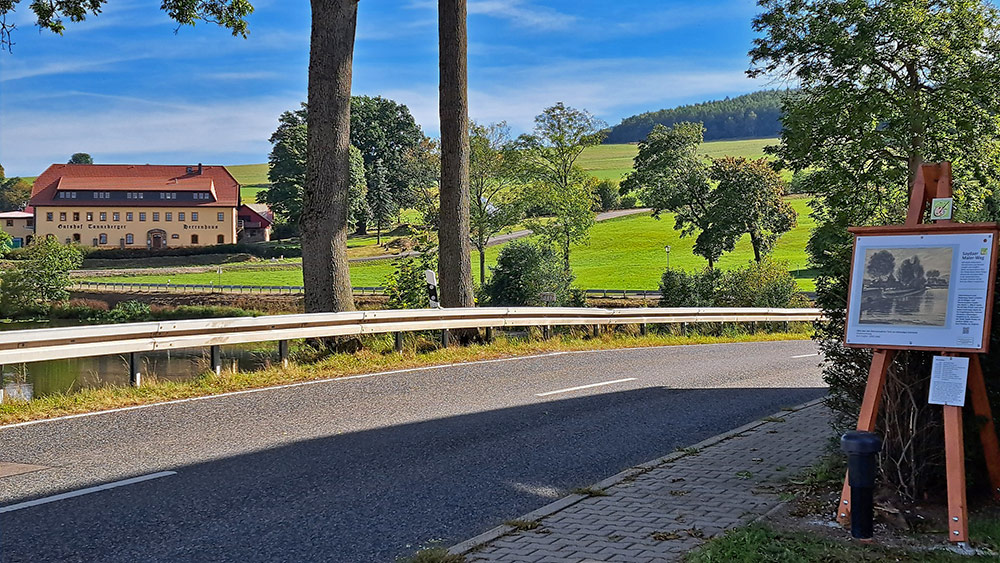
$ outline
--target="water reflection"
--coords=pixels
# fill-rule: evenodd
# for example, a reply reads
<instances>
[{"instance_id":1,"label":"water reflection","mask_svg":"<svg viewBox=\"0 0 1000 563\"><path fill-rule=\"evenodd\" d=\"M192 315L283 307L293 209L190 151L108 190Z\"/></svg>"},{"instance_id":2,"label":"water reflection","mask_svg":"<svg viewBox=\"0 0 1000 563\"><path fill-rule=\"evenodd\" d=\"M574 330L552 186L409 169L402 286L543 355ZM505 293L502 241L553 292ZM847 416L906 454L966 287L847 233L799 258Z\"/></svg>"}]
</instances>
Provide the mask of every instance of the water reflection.
<instances>
[{"instance_id":1,"label":"water reflection","mask_svg":"<svg viewBox=\"0 0 1000 563\"><path fill-rule=\"evenodd\" d=\"M129 367L127 354L29 363L25 364L26 372L26 382L33 384L35 397L112 385L129 385ZM143 353L141 371L144 381L179 381L190 380L210 370L210 362L207 348L173 351ZM277 361L277 351L270 348L266 342L256 345L222 347L223 367L250 370L259 369ZM0 330L15 330L59 326L73 326L81 323L76 322L60 323L0 323ZM3 373L20 373L20 366L4 366Z\"/></svg>"},{"instance_id":2,"label":"water reflection","mask_svg":"<svg viewBox=\"0 0 1000 563\"><path fill-rule=\"evenodd\" d=\"M883 324L937 326L942 326L946 324L948 288L925 289L919 294L893 297L884 295L879 292L863 293L859 322L867 324Z\"/></svg>"}]
</instances>

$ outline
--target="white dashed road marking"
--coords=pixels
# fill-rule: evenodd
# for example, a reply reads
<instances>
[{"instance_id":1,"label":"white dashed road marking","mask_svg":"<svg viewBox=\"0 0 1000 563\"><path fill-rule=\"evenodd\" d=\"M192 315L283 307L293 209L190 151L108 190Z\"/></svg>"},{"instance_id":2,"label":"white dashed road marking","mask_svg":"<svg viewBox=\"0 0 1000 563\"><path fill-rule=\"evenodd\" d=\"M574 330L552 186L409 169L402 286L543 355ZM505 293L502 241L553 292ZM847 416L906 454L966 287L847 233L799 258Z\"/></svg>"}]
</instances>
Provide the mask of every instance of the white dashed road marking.
<instances>
[{"instance_id":1,"label":"white dashed road marking","mask_svg":"<svg viewBox=\"0 0 1000 563\"><path fill-rule=\"evenodd\" d=\"M542 397L550 395L575 391L579 390L625 382L637 380L634 378L626 378L617 380L598 383L580 386L547 392L536 394L537 397Z\"/></svg>"}]
</instances>

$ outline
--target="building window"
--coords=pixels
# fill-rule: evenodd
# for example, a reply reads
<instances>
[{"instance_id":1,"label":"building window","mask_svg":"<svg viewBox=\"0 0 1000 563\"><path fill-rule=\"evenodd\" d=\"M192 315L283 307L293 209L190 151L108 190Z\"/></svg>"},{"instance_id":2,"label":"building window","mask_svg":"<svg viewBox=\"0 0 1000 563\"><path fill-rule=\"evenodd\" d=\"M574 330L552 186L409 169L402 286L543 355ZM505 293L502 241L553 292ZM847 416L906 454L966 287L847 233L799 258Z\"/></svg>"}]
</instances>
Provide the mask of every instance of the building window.
<instances>
[{"instance_id":1,"label":"building window","mask_svg":"<svg viewBox=\"0 0 1000 563\"><path fill-rule=\"evenodd\" d=\"M65 212L60 212L60 215L59 220L62 221L66 221L67 219L67 213Z\"/></svg>"},{"instance_id":2,"label":"building window","mask_svg":"<svg viewBox=\"0 0 1000 563\"><path fill-rule=\"evenodd\" d=\"M80 220L80 213L78 212L73 212L73 221L76 222Z\"/></svg>"},{"instance_id":3,"label":"building window","mask_svg":"<svg viewBox=\"0 0 1000 563\"><path fill-rule=\"evenodd\" d=\"M106 222L107 220L107 213L105 212L100 212L99 215L99 220L102 222Z\"/></svg>"},{"instance_id":4,"label":"building window","mask_svg":"<svg viewBox=\"0 0 1000 563\"><path fill-rule=\"evenodd\" d=\"M117 222L120 221L120 213L118 212L114 212L112 215L113 221Z\"/></svg>"},{"instance_id":5,"label":"building window","mask_svg":"<svg viewBox=\"0 0 1000 563\"><path fill-rule=\"evenodd\" d=\"M173 214L171 213L173 212L166 212L165 215L165 221L172 221Z\"/></svg>"},{"instance_id":6,"label":"building window","mask_svg":"<svg viewBox=\"0 0 1000 563\"><path fill-rule=\"evenodd\" d=\"M53 221L53 212L47 212L46 215L46 220L50 222Z\"/></svg>"},{"instance_id":7,"label":"building window","mask_svg":"<svg viewBox=\"0 0 1000 563\"><path fill-rule=\"evenodd\" d=\"M59 193L58 197L62 199L76 199L77 195L76 192L59 192Z\"/></svg>"},{"instance_id":8,"label":"building window","mask_svg":"<svg viewBox=\"0 0 1000 563\"><path fill-rule=\"evenodd\" d=\"M141 192L128 192L127 195L127 199L143 199L145 195Z\"/></svg>"},{"instance_id":9,"label":"building window","mask_svg":"<svg viewBox=\"0 0 1000 563\"><path fill-rule=\"evenodd\" d=\"M173 199L177 199L177 193L175 192L160 192L160 199L166 199L168 200Z\"/></svg>"},{"instance_id":10,"label":"building window","mask_svg":"<svg viewBox=\"0 0 1000 563\"><path fill-rule=\"evenodd\" d=\"M6 222L6 226L9 227L13 227L14 225L13 220L9 219L7 219Z\"/></svg>"},{"instance_id":11,"label":"building window","mask_svg":"<svg viewBox=\"0 0 1000 563\"><path fill-rule=\"evenodd\" d=\"M178 221L182 221L181 222L185 221L185 212L178 212Z\"/></svg>"},{"instance_id":12,"label":"building window","mask_svg":"<svg viewBox=\"0 0 1000 563\"><path fill-rule=\"evenodd\" d=\"M73 242L77 243L78 245L81 241L81 235L78 233L74 233L73 236Z\"/></svg>"},{"instance_id":13,"label":"building window","mask_svg":"<svg viewBox=\"0 0 1000 563\"><path fill-rule=\"evenodd\" d=\"M110 192L93 192L93 198L96 199L110 199Z\"/></svg>"},{"instance_id":14,"label":"building window","mask_svg":"<svg viewBox=\"0 0 1000 563\"><path fill-rule=\"evenodd\" d=\"M211 199L211 194L208 192L197 192L193 193L193 199L198 200L207 200Z\"/></svg>"},{"instance_id":15,"label":"building window","mask_svg":"<svg viewBox=\"0 0 1000 563\"><path fill-rule=\"evenodd\" d=\"M142 221L146 221L147 218L146 213L147 212L140 212L139 215L139 220Z\"/></svg>"},{"instance_id":16,"label":"building window","mask_svg":"<svg viewBox=\"0 0 1000 563\"><path fill-rule=\"evenodd\" d=\"M133 213L134 212L126 212L126 221L130 221L129 222L133 221L134 216Z\"/></svg>"},{"instance_id":17,"label":"building window","mask_svg":"<svg viewBox=\"0 0 1000 563\"><path fill-rule=\"evenodd\" d=\"M103 245L107 244L107 234L103 233L99 235L99 244Z\"/></svg>"},{"instance_id":18,"label":"building window","mask_svg":"<svg viewBox=\"0 0 1000 563\"><path fill-rule=\"evenodd\" d=\"M32 228L34 226L34 222L33 218L28 218L26 221L26 227Z\"/></svg>"},{"instance_id":19,"label":"building window","mask_svg":"<svg viewBox=\"0 0 1000 563\"><path fill-rule=\"evenodd\" d=\"M93 221L93 212L87 212L86 215L86 219L88 222Z\"/></svg>"},{"instance_id":20,"label":"building window","mask_svg":"<svg viewBox=\"0 0 1000 563\"><path fill-rule=\"evenodd\" d=\"M225 220L224 213L225 212L220 212L217 214L217 218L220 222Z\"/></svg>"},{"instance_id":21,"label":"building window","mask_svg":"<svg viewBox=\"0 0 1000 563\"><path fill-rule=\"evenodd\" d=\"M180 237L180 235L178 234L172 234L171 237L171 239L179 239Z\"/></svg>"},{"instance_id":22,"label":"building window","mask_svg":"<svg viewBox=\"0 0 1000 563\"><path fill-rule=\"evenodd\" d=\"M132 245L134 242L134 238L133 234L126 234L125 240L127 245Z\"/></svg>"},{"instance_id":23,"label":"building window","mask_svg":"<svg viewBox=\"0 0 1000 563\"><path fill-rule=\"evenodd\" d=\"M160 219L160 213L158 212L153 212L152 216L152 220L155 221L159 221Z\"/></svg>"},{"instance_id":24,"label":"building window","mask_svg":"<svg viewBox=\"0 0 1000 563\"><path fill-rule=\"evenodd\" d=\"M197 222L198 220L198 212L192 212L191 215L191 221L193 222Z\"/></svg>"},{"instance_id":25,"label":"building window","mask_svg":"<svg viewBox=\"0 0 1000 563\"><path fill-rule=\"evenodd\" d=\"M191 237L191 243L194 245L199 244L199 238L197 234L192 234Z\"/></svg>"},{"instance_id":26,"label":"building window","mask_svg":"<svg viewBox=\"0 0 1000 563\"><path fill-rule=\"evenodd\" d=\"M225 240L224 235L221 234L217 236L217 243L220 244L224 244Z\"/></svg>"}]
</instances>

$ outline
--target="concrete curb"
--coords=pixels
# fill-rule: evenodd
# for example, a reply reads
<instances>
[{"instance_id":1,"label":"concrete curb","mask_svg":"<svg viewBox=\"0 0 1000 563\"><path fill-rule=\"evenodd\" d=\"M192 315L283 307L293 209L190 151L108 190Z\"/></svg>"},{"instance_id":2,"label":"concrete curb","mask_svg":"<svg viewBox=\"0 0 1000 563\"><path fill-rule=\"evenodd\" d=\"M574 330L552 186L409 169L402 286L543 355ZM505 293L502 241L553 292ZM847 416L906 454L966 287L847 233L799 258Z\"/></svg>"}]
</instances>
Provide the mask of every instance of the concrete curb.
<instances>
[{"instance_id":1,"label":"concrete curb","mask_svg":"<svg viewBox=\"0 0 1000 563\"><path fill-rule=\"evenodd\" d=\"M694 453L689 451L678 451L630 468L596 483L592 487L596 489L606 489L639 476L656 468ZM467 554L486 544L516 531L512 526L501 525L453 546L447 550L449 554L462 555ZM557 513L589 497L581 494L571 494L515 519L527 521L536 521ZM734 429L709 438L684 449L687 450L701 450L738 436L746 432L774 422L763 420L757 420ZM774 413L771 417L780 418L784 413L796 412L822 404L826 400L825 397ZM766 513L754 519L755 523L787 503L781 502Z\"/></svg>"}]
</instances>

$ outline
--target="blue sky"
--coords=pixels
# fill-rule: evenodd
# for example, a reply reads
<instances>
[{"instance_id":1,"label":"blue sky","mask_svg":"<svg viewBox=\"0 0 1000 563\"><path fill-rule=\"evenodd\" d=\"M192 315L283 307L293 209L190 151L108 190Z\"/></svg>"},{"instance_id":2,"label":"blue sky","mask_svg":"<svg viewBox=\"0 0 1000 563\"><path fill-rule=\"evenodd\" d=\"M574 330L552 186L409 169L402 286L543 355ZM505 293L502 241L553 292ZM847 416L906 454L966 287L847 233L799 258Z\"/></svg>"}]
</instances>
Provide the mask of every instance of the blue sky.
<instances>
[{"instance_id":1,"label":"blue sky","mask_svg":"<svg viewBox=\"0 0 1000 563\"><path fill-rule=\"evenodd\" d=\"M177 29L152 0L109 0L104 12L81 23L69 23L63 37L36 28L23 0L12 18L17 24L12 53L0 52L0 161L9 175L35 176L51 163L65 162L73 152L89 152L99 163L238 164L265 162L270 147L267 140L281 111L296 107L306 96L310 4L305 0L255 0L249 39L236 38L211 23ZM469 0L469 69L471 117L481 122L508 121L515 133L530 130L534 116L557 101L589 110L612 125L634 113L746 93L769 85L745 77L752 34L750 22L757 9L753 0ZM361 0L354 68L354 93L385 96L407 105L428 135L438 136L436 3L432 0Z\"/></svg>"}]
</instances>

